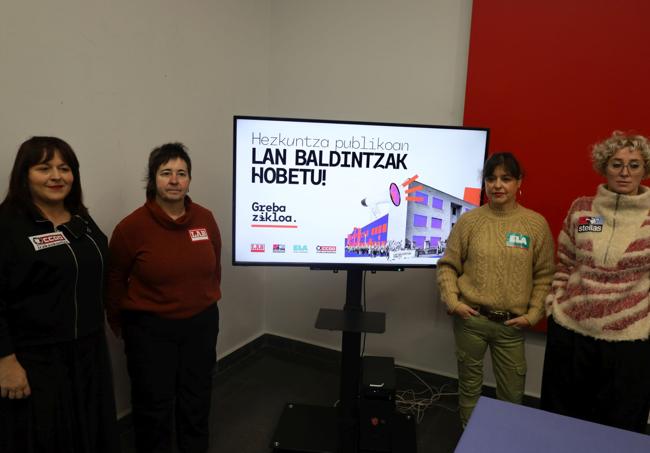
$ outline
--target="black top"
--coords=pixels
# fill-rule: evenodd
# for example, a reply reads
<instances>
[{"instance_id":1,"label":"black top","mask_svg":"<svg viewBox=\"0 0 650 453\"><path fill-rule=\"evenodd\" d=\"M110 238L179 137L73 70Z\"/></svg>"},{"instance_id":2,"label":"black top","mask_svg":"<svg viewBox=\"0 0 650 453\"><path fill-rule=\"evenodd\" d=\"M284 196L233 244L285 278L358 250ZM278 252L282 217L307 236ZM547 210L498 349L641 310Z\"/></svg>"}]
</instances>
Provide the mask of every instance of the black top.
<instances>
[{"instance_id":1,"label":"black top","mask_svg":"<svg viewBox=\"0 0 650 453\"><path fill-rule=\"evenodd\" d=\"M0 358L8 355L24 346L58 343L73 340L94 333L103 328L104 323L103 304L103 288L107 247L107 238L89 216L74 215L70 221L55 228L50 221L41 217L4 208L0 212Z\"/></svg>"}]
</instances>

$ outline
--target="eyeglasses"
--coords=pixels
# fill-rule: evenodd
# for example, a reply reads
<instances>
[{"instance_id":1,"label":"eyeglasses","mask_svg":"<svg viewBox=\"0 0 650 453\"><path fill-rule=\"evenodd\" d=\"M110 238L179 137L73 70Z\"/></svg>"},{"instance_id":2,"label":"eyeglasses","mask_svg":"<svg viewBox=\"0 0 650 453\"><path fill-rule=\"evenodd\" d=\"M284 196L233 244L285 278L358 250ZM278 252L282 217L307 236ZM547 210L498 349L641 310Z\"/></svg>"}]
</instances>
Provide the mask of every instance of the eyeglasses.
<instances>
[{"instance_id":1,"label":"eyeglasses","mask_svg":"<svg viewBox=\"0 0 650 453\"><path fill-rule=\"evenodd\" d=\"M637 174L643 172L645 168L643 163L638 161L631 161L627 163L623 163L622 161L610 161L607 165L608 169L614 172L621 173L625 167L630 174Z\"/></svg>"}]
</instances>

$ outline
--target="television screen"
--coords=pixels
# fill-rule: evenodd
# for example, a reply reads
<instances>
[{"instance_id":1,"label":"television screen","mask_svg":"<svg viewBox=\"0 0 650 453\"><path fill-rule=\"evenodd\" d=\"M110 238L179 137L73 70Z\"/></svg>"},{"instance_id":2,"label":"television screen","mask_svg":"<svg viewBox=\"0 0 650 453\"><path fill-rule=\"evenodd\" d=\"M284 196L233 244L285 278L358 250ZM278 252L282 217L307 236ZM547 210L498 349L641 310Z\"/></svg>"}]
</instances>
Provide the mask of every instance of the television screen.
<instances>
[{"instance_id":1,"label":"television screen","mask_svg":"<svg viewBox=\"0 0 650 453\"><path fill-rule=\"evenodd\" d=\"M485 129L440 126L240 116L234 116L233 264L303 266L328 269L433 267L444 252L450 230L463 213L478 206L481 200L481 171L486 155L489 131Z\"/></svg>"}]
</instances>

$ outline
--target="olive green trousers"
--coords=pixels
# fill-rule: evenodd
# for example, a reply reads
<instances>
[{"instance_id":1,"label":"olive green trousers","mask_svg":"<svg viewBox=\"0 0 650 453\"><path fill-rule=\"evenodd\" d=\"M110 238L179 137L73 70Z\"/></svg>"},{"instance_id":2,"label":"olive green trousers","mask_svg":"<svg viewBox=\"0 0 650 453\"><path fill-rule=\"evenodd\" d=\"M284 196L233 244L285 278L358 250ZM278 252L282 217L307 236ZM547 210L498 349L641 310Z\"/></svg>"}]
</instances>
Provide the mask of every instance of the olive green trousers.
<instances>
[{"instance_id":1,"label":"olive green trousers","mask_svg":"<svg viewBox=\"0 0 650 453\"><path fill-rule=\"evenodd\" d=\"M459 413L462 425L465 427L481 394L483 379L483 361L486 350L489 345L496 382L496 395L498 399L518 404L522 402L525 386L526 364L523 333L520 329L492 321L481 315L464 320L458 316L454 316L454 330L459 380Z\"/></svg>"}]
</instances>

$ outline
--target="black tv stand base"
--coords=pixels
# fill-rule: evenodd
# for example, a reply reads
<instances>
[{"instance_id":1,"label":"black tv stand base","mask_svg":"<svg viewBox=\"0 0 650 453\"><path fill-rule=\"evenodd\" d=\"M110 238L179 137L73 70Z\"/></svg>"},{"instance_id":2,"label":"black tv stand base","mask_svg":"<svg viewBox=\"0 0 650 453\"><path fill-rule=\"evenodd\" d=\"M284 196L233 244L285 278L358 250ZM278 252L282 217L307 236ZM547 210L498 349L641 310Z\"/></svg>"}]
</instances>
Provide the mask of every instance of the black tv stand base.
<instances>
[{"instance_id":1,"label":"black tv stand base","mask_svg":"<svg viewBox=\"0 0 650 453\"><path fill-rule=\"evenodd\" d=\"M338 410L334 407L287 403L284 408L271 443L274 453L340 453L339 441ZM393 421L391 449L382 451L393 453L416 453L417 449L416 445L415 422L413 418L396 412ZM377 453L377 450L353 450L359 453Z\"/></svg>"}]
</instances>

